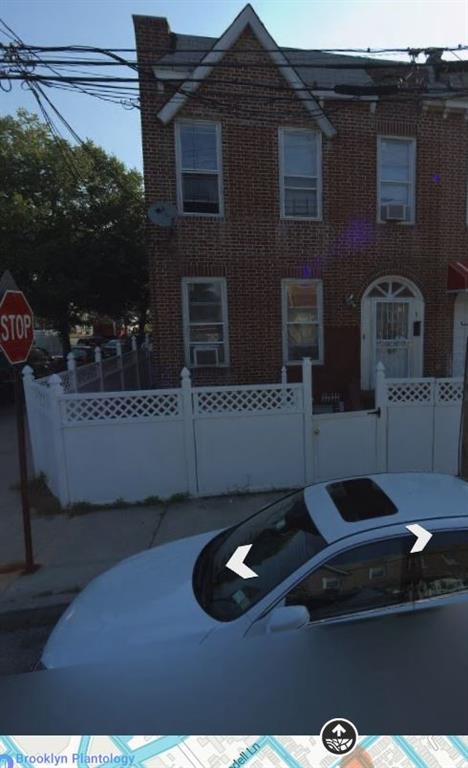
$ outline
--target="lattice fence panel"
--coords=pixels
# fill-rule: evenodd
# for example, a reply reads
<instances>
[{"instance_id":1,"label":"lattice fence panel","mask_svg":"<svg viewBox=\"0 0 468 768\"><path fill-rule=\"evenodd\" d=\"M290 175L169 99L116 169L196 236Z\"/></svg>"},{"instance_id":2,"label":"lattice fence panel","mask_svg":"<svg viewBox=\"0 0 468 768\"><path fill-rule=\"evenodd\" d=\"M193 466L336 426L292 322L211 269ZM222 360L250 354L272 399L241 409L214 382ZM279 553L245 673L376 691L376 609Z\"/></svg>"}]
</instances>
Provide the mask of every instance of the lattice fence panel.
<instances>
[{"instance_id":1,"label":"lattice fence panel","mask_svg":"<svg viewBox=\"0 0 468 768\"><path fill-rule=\"evenodd\" d=\"M448 404L446 405L461 403L463 394L463 379L459 378L446 378L436 380L436 403L440 405Z\"/></svg>"},{"instance_id":2,"label":"lattice fence panel","mask_svg":"<svg viewBox=\"0 0 468 768\"><path fill-rule=\"evenodd\" d=\"M68 425L100 421L129 420L151 418L180 417L182 414L181 395L177 393L171 394L157 394L116 395L91 398L87 397L77 398L62 398L62 404L64 423Z\"/></svg>"},{"instance_id":3,"label":"lattice fence panel","mask_svg":"<svg viewBox=\"0 0 468 768\"><path fill-rule=\"evenodd\" d=\"M194 406L195 414L238 413L259 413L275 411L294 411L300 409L300 389L291 387L287 388L275 388L249 389L223 388L223 390L217 390L198 392L194 392Z\"/></svg>"},{"instance_id":4,"label":"lattice fence panel","mask_svg":"<svg viewBox=\"0 0 468 768\"><path fill-rule=\"evenodd\" d=\"M432 405L434 396L434 379L424 379L403 381L401 380L397 381L387 380L387 391L388 403L399 405L413 404Z\"/></svg>"}]
</instances>

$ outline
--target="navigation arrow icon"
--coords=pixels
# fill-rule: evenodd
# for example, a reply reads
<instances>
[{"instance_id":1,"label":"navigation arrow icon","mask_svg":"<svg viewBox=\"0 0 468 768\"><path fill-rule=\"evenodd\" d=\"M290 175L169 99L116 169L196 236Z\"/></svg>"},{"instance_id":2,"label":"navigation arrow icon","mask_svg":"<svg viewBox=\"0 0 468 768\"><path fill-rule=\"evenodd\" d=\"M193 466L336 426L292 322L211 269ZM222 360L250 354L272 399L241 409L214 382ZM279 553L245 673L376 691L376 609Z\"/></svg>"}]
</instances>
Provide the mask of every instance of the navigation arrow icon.
<instances>
[{"instance_id":1,"label":"navigation arrow icon","mask_svg":"<svg viewBox=\"0 0 468 768\"><path fill-rule=\"evenodd\" d=\"M346 729L340 724L342 723L338 723L332 730L333 734L334 733L339 737L346 733Z\"/></svg>"},{"instance_id":2,"label":"navigation arrow icon","mask_svg":"<svg viewBox=\"0 0 468 768\"><path fill-rule=\"evenodd\" d=\"M226 564L226 567L244 579L250 579L248 578L258 577L258 574L246 565L244 561L248 554L252 546L253 545L242 545L237 548Z\"/></svg>"},{"instance_id":3,"label":"navigation arrow icon","mask_svg":"<svg viewBox=\"0 0 468 768\"><path fill-rule=\"evenodd\" d=\"M419 524L413 524L405 526L410 532L416 536L416 541L409 553L415 553L423 551L433 534L428 531Z\"/></svg>"}]
</instances>

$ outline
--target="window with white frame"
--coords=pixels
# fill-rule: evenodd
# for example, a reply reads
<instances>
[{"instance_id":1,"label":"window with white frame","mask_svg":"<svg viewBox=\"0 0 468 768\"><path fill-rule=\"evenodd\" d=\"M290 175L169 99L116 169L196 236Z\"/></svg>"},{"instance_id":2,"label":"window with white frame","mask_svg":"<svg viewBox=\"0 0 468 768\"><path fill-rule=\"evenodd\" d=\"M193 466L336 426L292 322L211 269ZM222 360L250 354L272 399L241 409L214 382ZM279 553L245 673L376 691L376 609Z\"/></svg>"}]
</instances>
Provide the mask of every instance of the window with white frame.
<instances>
[{"instance_id":1,"label":"window with white frame","mask_svg":"<svg viewBox=\"0 0 468 768\"><path fill-rule=\"evenodd\" d=\"M224 278L184 278L182 282L185 355L187 365L192 367L209 366L223 366L229 364L226 282Z\"/></svg>"},{"instance_id":2,"label":"window with white frame","mask_svg":"<svg viewBox=\"0 0 468 768\"><path fill-rule=\"evenodd\" d=\"M282 280L283 342L283 358L285 363L294 364L300 363L304 357L309 357L314 362L323 362L323 311L322 282L318 280Z\"/></svg>"},{"instance_id":3,"label":"window with white frame","mask_svg":"<svg viewBox=\"0 0 468 768\"><path fill-rule=\"evenodd\" d=\"M181 213L205 215L222 215L221 154L221 135L219 123L200 121L184 121L176 123L176 150L178 194L178 206Z\"/></svg>"},{"instance_id":4,"label":"window with white frame","mask_svg":"<svg viewBox=\"0 0 468 768\"><path fill-rule=\"evenodd\" d=\"M409 138L378 137L378 217L380 221L395 220L399 219L410 223L415 221L415 166L416 144L415 139Z\"/></svg>"},{"instance_id":5,"label":"window with white frame","mask_svg":"<svg viewBox=\"0 0 468 768\"><path fill-rule=\"evenodd\" d=\"M319 219L321 215L321 135L318 131L287 128L281 128L279 133L281 212L282 217L295 218Z\"/></svg>"}]
</instances>

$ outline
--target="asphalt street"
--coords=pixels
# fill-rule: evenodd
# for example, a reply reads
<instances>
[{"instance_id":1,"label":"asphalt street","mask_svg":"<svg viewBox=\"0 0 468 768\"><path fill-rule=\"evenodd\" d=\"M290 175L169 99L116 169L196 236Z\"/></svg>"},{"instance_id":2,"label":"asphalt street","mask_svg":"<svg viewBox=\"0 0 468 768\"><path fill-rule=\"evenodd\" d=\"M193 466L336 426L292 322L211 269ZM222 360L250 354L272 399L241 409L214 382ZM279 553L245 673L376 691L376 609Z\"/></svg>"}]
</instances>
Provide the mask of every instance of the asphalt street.
<instances>
[{"instance_id":1,"label":"asphalt street","mask_svg":"<svg viewBox=\"0 0 468 768\"><path fill-rule=\"evenodd\" d=\"M0 675L16 674L31 671L40 657L42 650L49 635L60 616L65 609L67 605L60 605L13 613L0 615Z\"/></svg>"},{"instance_id":2,"label":"asphalt street","mask_svg":"<svg viewBox=\"0 0 468 768\"><path fill-rule=\"evenodd\" d=\"M1 562L21 561L23 557L23 548L19 494L15 487L18 481L18 466L16 450L16 434L14 406L8 402L0 402L0 538L3 542L0 546ZM65 607L65 606L18 612L0 616L0 675L30 671L38 659L49 634ZM8 574L3 574L2 578L8 579Z\"/></svg>"}]
</instances>

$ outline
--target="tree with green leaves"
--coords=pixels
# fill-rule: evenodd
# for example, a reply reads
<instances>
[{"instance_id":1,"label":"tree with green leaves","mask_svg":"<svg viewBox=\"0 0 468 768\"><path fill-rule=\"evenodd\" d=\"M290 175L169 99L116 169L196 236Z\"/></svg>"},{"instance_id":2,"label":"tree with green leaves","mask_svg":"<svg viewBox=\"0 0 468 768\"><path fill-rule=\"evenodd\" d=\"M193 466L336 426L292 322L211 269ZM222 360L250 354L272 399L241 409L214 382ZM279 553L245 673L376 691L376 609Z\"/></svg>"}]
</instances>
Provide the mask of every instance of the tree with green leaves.
<instances>
[{"instance_id":1,"label":"tree with green leaves","mask_svg":"<svg viewBox=\"0 0 468 768\"><path fill-rule=\"evenodd\" d=\"M10 270L21 289L25 291L36 315L46 320L61 333L66 352L69 348L70 329L87 313L106 315L126 321L137 316L142 332L148 305L148 280L144 233L145 227L144 200L141 175L135 170L129 170L116 158L89 141L76 146L56 137L32 114L20 109L16 116L0 117L0 275L6 269Z\"/></svg>"}]
</instances>

